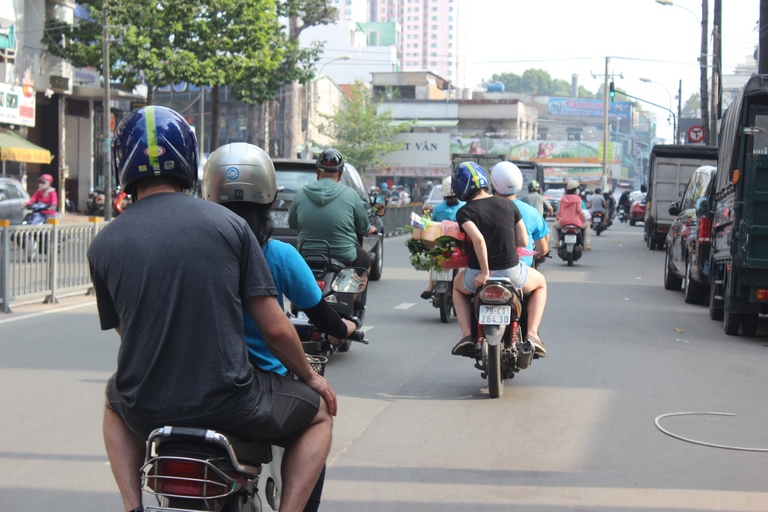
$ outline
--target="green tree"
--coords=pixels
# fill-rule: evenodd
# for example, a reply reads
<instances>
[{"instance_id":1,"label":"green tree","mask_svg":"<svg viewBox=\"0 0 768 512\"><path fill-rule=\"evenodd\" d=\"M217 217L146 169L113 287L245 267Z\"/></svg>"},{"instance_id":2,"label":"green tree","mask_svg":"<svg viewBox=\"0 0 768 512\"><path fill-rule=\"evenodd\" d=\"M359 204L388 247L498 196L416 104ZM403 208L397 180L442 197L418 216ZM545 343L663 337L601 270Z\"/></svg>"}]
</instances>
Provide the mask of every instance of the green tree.
<instances>
[{"instance_id":1,"label":"green tree","mask_svg":"<svg viewBox=\"0 0 768 512\"><path fill-rule=\"evenodd\" d=\"M700 93L696 92L690 96L688 100L686 100L681 110L681 117L686 118L691 118L698 119L701 117L700 102Z\"/></svg>"},{"instance_id":2,"label":"green tree","mask_svg":"<svg viewBox=\"0 0 768 512\"><path fill-rule=\"evenodd\" d=\"M490 80L483 81L481 85L487 85L491 83L504 83L506 92L532 94L566 97L571 96L571 83L565 80L559 79L553 79L547 71L539 69L529 69L524 72L522 76L510 72L498 74L493 74ZM595 96L581 85L579 88L579 97L583 97L590 98Z\"/></svg>"},{"instance_id":3,"label":"green tree","mask_svg":"<svg viewBox=\"0 0 768 512\"><path fill-rule=\"evenodd\" d=\"M382 164L382 156L401 149L403 142L394 142L394 136L399 133L410 131L412 122L397 124L392 123L391 111L376 112L382 101L374 101L370 92L363 82L358 80L352 86L349 96L343 99L341 107L337 109L333 116L323 116L328 122L319 127L319 132L336 140L335 146L349 162L364 174L366 169Z\"/></svg>"}]
</instances>

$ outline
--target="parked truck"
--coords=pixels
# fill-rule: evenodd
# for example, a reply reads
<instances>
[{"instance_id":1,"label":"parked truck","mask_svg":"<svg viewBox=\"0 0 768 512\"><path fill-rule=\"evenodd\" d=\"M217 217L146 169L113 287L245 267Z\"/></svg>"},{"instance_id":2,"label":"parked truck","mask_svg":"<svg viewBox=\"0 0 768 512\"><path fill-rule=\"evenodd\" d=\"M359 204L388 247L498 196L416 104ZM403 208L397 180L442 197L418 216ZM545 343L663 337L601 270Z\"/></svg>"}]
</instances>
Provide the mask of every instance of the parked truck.
<instances>
[{"instance_id":1,"label":"parked truck","mask_svg":"<svg viewBox=\"0 0 768 512\"><path fill-rule=\"evenodd\" d=\"M671 203L680 201L685 188L693 173L697 168L703 165L717 165L718 148L714 146L696 145L657 145L652 148L649 166L649 177L647 187L647 207L644 219L644 238L650 250L662 249L668 232L674 220L674 216L668 212Z\"/></svg>"},{"instance_id":2,"label":"parked truck","mask_svg":"<svg viewBox=\"0 0 768 512\"><path fill-rule=\"evenodd\" d=\"M507 155L499 154L482 154L456 153L452 155L452 170L461 163L467 161L471 161L479 164L490 174L492 168L496 164L502 161L510 161L519 167L523 176L523 187L519 193L526 194L528 185L531 181L536 180L543 186L544 174L543 167L536 162L530 161L510 160Z\"/></svg>"},{"instance_id":3,"label":"parked truck","mask_svg":"<svg viewBox=\"0 0 768 512\"><path fill-rule=\"evenodd\" d=\"M726 112L721 125L720 148L713 198L700 198L697 207L712 217L712 248L710 258L710 317L715 320L723 320L724 331L730 336L740 332L747 337L757 333L759 313L768 313L768 75L758 75L750 78Z\"/></svg>"}]
</instances>

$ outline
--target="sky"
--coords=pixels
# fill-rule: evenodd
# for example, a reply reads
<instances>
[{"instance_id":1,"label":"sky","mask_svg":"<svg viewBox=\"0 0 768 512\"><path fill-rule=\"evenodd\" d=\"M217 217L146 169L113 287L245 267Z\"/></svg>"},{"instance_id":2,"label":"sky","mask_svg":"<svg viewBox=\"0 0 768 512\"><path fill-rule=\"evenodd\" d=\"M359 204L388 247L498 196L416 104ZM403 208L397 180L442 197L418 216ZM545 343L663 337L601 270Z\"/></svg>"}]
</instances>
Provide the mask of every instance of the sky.
<instances>
[{"instance_id":1,"label":"sky","mask_svg":"<svg viewBox=\"0 0 768 512\"><path fill-rule=\"evenodd\" d=\"M700 71L698 59L701 52L701 0L674 0L674 6L662 5L653 0L463 0L461 18L465 68L465 87L475 89L483 79L489 80L494 73L512 72L519 75L531 68L547 70L552 77L570 82L572 74L579 74L578 83L594 93L601 84L605 71L605 58L610 57L609 74L615 75L615 85L629 94L666 107L677 113L677 91L681 79L683 103L700 89ZM732 73L736 65L744 62L758 43L759 0L722 0L722 61L724 74ZM673 127L668 111L647 105L648 110L657 112L657 135L672 140ZM709 0L708 50L711 66L713 1ZM652 83L641 82L640 78L650 78Z\"/></svg>"}]
</instances>

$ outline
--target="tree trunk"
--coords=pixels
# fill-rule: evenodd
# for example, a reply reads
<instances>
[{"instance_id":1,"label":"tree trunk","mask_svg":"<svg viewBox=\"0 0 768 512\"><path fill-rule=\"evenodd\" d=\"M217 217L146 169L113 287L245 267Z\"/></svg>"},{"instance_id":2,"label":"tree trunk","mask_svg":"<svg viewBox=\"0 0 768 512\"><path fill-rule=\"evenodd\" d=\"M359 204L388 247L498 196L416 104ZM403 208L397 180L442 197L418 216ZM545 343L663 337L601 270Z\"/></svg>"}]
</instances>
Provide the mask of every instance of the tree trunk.
<instances>
[{"instance_id":1,"label":"tree trunk","mask_svg":"<svg viewBox=\"0 0 768 512\"><path fill-rule=\"evenodd\" d=\"M257 105L257 119L259 130L257 134L257 140L259 147L268 150L268 128L265 115L266 107L265 103L261 103Z\"/></svg>"},{"instance_id":2,"label":"tree trunk","mask_svg":"<svg viewBox=\"0 0 768 512\"><path fill-rule=\"evenodd\" d=\"M147 105L152 105L153 99L154 87L148 84L147 89Z\"/></svg>"},{"instance_id":3,"label":"tree trunk","mask_svg":"<svg viewBox=\"0 0 768 512\"><path fill-rule=\"evenodd\" d=\"M708 0L702 0L702 31L701 44L700 67L700 94L701 116L701 125L708 134L710 128L709 123L709 102L707 72L708 24Z\"/></svg>"},{"instance_id":4,"label":"tree trunk","mask_svg":"<svg viewBox=\"0 0 768 512\"><path fill-rule=\"evenodd\" d=\"M212 152L219 147L219 85L213 85L211 93L211 132L209 142L210 151Z\"/></svg>"},{"instance_id":5,"label":"tree trunk","mask_svg":"<svg viewBox=\"0 0 768 512\"><path fill-rule=\"evenodd\" d=\"M283 142L283 152L280 156L288 158L296 158L296 148L298 141L298 137L296 131L296 124L298 120L298 83L294 81L288 84L284 87L283 106L283 134L282 138ZM289 17L289 36L291 39L298 40L300 31L299 24L300 19L296 16Z\"/></svg>"},{"instance_id":6,"label":"tree trunk","mask_svg":"<svg viewBox=\"0 0 768 512\"><path fill-rule=\"evenodd\" d=\"M252 103L247 105L247 129L246 142L257 146L261 147L258 140L259 129L258 120L258 104Z\"/></svg>"},{"instance_id":7,"label":"tree trunk","mask_svg":"<svg viewBox=\"0 0 768 512\"><path fill-rule=\"evenodd\" d=\"M267 117L268 115L269 133L269 148L270 146L269 154L273 157L279 156L278 149L277 124L277 103L276 99L272 99L269 103Z\"/></svg>"}]
</instances>

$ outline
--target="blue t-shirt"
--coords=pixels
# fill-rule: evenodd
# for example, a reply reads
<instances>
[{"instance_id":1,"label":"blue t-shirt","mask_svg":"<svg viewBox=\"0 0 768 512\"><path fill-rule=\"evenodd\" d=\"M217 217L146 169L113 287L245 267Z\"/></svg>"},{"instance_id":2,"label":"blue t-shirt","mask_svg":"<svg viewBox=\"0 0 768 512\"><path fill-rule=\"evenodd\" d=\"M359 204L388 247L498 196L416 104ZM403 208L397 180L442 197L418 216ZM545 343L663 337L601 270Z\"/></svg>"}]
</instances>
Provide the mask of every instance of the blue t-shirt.
<instances>
[{"instance_id":1,"label":"blue t-shirt","mask_svg":"<svg viewBox=\"0 0 768 512\"><path fill-rule=\"evenodd\" d=\"M512 200L517 206L520 212L528 234L529 243L526 249L534 252L534 241L544 238L550 231L545 220L536 208L518 199ZM521 256L520 260L530 267L533 263L533 256Z\"/></svg>"},{"instance_id":2,"label":"blue t-shirt","mask_svg":"<svg viewBox=\"0 0 768 512\"><path fill-rule=\"evenodd\" d=\"M431 220L434 221L441 222L444 220L456 221L456 213L460 208L466 204L464 201L459 201L458 205L452 206L448 206L447 201L443 201L443 202L435 206L432 213Z\"/></svg>"},{"instance_id":3,"label":"blue t-shirt","mask_svg":"<svg viewBox=\"0 0 768 512\"><path fill-rule=\"evenodd\" d=\"M305 309L316 306L322 298L322 293L311 271L302 257L292 245L276 240L271 240L262 249L277 289L277 299L283 309L283 294L300 309ZM283 375L287 373L287 369L283 365L270 351L258 328L246 310L244 315L245 325L245 337L250 360L263 370L270 371Z\"/></svg>"}]
</instances>

